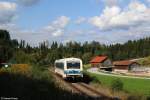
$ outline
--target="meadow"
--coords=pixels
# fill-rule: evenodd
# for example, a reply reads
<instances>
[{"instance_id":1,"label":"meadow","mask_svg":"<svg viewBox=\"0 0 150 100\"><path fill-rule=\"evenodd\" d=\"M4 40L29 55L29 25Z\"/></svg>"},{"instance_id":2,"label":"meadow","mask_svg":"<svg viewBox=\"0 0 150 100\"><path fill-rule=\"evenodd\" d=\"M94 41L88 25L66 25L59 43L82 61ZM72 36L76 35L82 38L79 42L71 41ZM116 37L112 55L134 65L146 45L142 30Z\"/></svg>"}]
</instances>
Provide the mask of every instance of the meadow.
<instances>
[{"instance_id":1,"label":"meadow","mask_svg":"<svg viewBox=\"0 0 150 100\"><path fill-rule=\"evenodd\" d=\"M104 85L110 87L111 87L112 81L118 79L120 79L122 81L123 85L123 91L124 91L131 94L136 94L150 96L150 80L146 79L139 79L133 78L135 79L131 78L124 78L120 77L120 78L114 76L110 76L102 75L98 74L88 73L91 77L93 77L94 80L93 81L97 82L102 85Z\"/></svg>"}]
</instances>

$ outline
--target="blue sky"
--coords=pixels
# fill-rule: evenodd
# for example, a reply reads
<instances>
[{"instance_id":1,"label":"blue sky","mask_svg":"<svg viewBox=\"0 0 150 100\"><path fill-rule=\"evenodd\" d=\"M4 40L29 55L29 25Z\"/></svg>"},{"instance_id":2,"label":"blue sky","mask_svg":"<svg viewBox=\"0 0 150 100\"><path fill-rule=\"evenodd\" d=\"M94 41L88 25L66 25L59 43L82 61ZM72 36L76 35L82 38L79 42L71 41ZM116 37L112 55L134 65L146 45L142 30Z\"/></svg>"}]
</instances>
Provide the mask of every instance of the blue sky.
<instances>
[{"instance_id":1,"label":"blue sky","mask_svg":"<svg viewBox=\"0 0 150 100\"><path fill-rule=\"evenodd\" d=\"M5 29L9 30L12 38L21 39L25 40L32 45L36 45L40 42L48 40L49 42L56 41L64 43L68 41L79 41L77 42L91 41L95 40L106 44L123 43L129 40L133 40L145 37L150 36L150 0L0 0L0 29Z\"/></svg>"},{"instance_id":2,"label":"blue sky","mask_svg":"<svg viewBox=\"0 0 150 100\"><path fill-rule=\"evenodd\" d=\"M68 16L73 20L81 16L86 17L92 17L90 16L98 15L101 10L102 10L102 6L104 6L104 4L103 4L100 6L96 1L92 0L59 0L41 0L35 5L31 7L25 8L24 7L18 12L21 12L20 19L18 22L19 25L26 27L32 27L38 28L43 26L49 24L49 22L54 20L58 17L63 16ZM27 23L27 19L28 17L31 22L30 25ZM37 24L38 23L40 24Z\"/></svg>"}]
</instances>

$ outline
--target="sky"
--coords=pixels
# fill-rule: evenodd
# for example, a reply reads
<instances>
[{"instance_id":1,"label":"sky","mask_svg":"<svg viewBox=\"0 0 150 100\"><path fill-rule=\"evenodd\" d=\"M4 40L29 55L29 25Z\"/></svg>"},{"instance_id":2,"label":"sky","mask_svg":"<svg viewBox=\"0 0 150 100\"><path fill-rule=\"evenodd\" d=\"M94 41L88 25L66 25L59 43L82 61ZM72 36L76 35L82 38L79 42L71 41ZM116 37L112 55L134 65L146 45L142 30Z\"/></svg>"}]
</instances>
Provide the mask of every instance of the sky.
<instances>
[{"instance_id":1,"label":"sky","mask_svg":"<svg viewBox=\"0 0 150 100\"><path fill-rule=\"evenodd\" d=\"M56 41L64 43L71 41L83 42L88 41L98 41L101 43L108 44L123 43L129 40L134 40L150 36L150 0L0 0L0 29L5 29L10 32L11 38L21 40L25 40L30 44L34 46L38 45L40 42L47 41L51 42Z\"/></svg>"}]
</instances>

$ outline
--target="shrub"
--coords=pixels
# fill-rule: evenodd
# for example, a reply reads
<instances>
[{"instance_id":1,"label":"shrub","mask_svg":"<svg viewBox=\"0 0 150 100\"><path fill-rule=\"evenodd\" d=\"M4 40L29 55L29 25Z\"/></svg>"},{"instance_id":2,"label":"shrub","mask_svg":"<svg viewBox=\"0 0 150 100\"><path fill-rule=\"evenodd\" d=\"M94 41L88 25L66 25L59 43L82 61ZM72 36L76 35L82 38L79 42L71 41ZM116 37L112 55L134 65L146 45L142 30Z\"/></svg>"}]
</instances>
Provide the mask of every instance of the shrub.
<instances>
[{"instance_id":1,"label":"shrub","mask_svg":"<svg viewBox=\"0 0 150 100\"><path fill-rule=\"evenodd\" d=\"M101 81L96 78L97 77L92 77L94 83L102 84L101 83Z\"/></svg>"},{"instance_id":2,"label":"shrub","mask_svg":"<svg viewBox=\"0 0 150 100\"><path fill-rule=\"evenodd\" d=\"M123 90L123 83L120 79L116 79L112 81L111 86L111 88L114 92L114 90L118 91Z\"/></svg>"}]
</instances>

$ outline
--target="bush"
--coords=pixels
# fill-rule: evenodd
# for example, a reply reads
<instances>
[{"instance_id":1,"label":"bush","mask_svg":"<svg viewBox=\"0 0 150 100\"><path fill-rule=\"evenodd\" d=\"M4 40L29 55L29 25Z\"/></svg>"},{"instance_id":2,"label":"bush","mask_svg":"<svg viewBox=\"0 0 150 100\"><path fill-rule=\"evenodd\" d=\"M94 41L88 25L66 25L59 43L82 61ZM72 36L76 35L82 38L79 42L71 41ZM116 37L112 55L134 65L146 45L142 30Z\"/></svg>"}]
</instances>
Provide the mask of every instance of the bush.
<instances>
[{"instance_id":1,"label":"bush","mask_svg":"<svg viewBox=\"0 0 150 100\"><path fill-rule=\"evenodd\" d=\"M120 79L116 79L112 81L111 86L111 88L114 92L114 90L118 91L123 90L123 83Z\"/></svg>"},{"instance_id":2,"label":"bush","mask_svg":"<svg viewBox=\"0 0 150 100\"><path fill-rule=\"evenodd\" d=\"M94 83L102 84L101 83L101 81L96 78L97 77L92 77Z\"/></svg>"}]
</instances>

